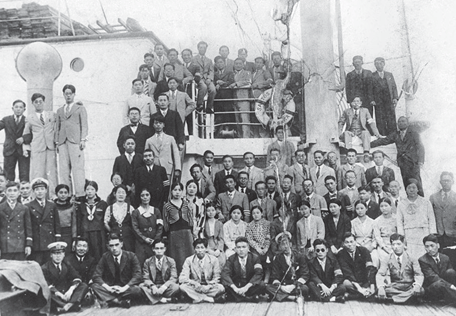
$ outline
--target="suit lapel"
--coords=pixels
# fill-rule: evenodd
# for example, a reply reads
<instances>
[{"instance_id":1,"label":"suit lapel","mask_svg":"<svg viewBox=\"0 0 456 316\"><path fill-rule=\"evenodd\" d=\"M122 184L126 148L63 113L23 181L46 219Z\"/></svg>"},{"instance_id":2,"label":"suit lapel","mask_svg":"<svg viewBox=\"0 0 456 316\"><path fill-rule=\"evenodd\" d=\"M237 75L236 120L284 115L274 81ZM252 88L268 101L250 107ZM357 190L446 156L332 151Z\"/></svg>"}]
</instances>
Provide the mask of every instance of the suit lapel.
<instances>
[{"instance_id":1,"label":"suit lapel","mask_svg":"<svg viewBox=\"0 0 456 316\"><path fill-rule=\"evenodd\" d=\"M43 215L41 219L41 222L43 222L43 220L49 216L51 210L50 208L49 201L47 201L46 200L45 205L43 212Z\"/></svg>"},{"instance_id":2,"label":"suit lapel","mask_svg":"<svg viewBox=\"0 0 456 316\"><path fill-rule=\"evenodd\" d=\"M110 254L108 254L107 263L113 277L114 275L115 277L115 264L113 256Z\"/></svg>"},{"instance_id":3,"label":"suit lapel","mask_svg":"<svg viewBox=\"0 0 456 316\"><path fill-rule=\"evenodd\" d=\"M14 208L11 213L11 219L18 215L20 213L20 209L18 208L18 204L20 203L16 202L16 204ZM10 208L9 204L7 203L6 203L8 208Z\"/></svg>"},{"instance_id":4,"label":"suit lapel","mask_svg":"<svg viewBox=\"0 0 456 316\"><path fill-rule=\"evenodd\" d=\"M154 255L152 258L152 262L151 262L150 267L152 279L155 283L156 275L156 258Z\"/></svg>"},{"instance_id":5,"label":"suit lapel","mask_svg":"<svg viewBox=\"0 0 456 316\"><path fill-rule=\"evenodd\" d=\"M120 266L119 264L120 268L120 272L123 272L121 271L125 268L127 260L126 255L126 254L127 253L123 252L121 257Z\"/></svg>"}]
</instances>

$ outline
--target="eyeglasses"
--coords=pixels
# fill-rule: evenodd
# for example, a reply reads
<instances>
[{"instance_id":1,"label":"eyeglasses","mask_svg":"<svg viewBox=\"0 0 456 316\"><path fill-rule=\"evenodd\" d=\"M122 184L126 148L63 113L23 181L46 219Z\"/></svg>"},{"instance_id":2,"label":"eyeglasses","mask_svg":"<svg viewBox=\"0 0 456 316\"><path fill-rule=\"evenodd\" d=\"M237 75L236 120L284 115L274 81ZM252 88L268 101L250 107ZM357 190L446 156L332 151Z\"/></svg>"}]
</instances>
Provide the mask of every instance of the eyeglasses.
<instances>
[{"instance_id":1,"label":"eyeglasses","mask_svg":"<svg viewBox=\"0 0 456 316\"><path fill-rule=\"evenodd\" d=\"M325 249L315 249L315 252L319 253L320 252L324 252L327 250Z\"/></svg>"},{"instance_id":2,"label":"eyeglasses","mask_svg":"<svg viewBox=\"0 0 456 316\"><path fill-rule=\"evenodd\" d=\"M154 249L158 250L165 249L165 247L155 247Z\"/></svg>"}]
</instances>

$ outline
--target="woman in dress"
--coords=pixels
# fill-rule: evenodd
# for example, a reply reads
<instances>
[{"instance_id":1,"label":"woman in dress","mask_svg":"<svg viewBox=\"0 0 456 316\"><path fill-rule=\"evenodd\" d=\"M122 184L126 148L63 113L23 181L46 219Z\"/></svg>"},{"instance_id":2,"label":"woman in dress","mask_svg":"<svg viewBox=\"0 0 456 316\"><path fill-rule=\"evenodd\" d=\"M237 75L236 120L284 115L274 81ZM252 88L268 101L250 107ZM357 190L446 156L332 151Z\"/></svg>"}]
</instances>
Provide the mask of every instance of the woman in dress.
<instances>
[{"instance_id":1,"label":"woman in dress","mask_svg":"<svg viewBox=\"0 0 456 316\"><path fill-rule=\"evenodd\" d=\"M367 205L365 202L358 200L354 206L357 217L351 221L351 231L355 238L357 245L367 248L371 254L372 259L374 266L379 267L379 263L376 248L376 241L374 233L374 220L366 215L367 209Z\"/></svg>"},{"instance_id":2,"label":"woman in dress","mask_svg":"<svg viewBox=\"0 0 456 316\"><path fill-rule=\"evenodd\" d=\"M127 196L127 188L123 185L119 185L113 189L112 194L116 197L116 202L108 207L104 217L104 224L106 229L109 234L114 233L121 237L123 240L123 250L133 252L135 252L135 238L132 226L131 214L134 209L126 200Z\"/></svg>"},{"instance_id":3,"label":"woman in dress","mask_svg":"<svg viewBox=\"0 0 456 316\"><path fill-rule=\"evenodd\" d=\"M94 181L88 181L85 185L85 196L80 204L76 204L77 212L77 226L78 230L77 235L87 240L88 242L88 253L98 262L103 254L106 250L106 234L104 224L104 219L107 203L99 198L97 194L98 188L98 184Z\"/></svg>"},{"instance_id":4,"label":"woman in dress","mask_svg":"<svg viewBox=\"0 0 456 316\"><path fill-rule=\"evenodd\" d=\"M182 268L185 259L193 254L193 226L194 220L192 211L189 207L186 199L182 199L183 187L182 183L174 183L171 187L171 200L164 205L163 214L164 229L168 234L170 248L169 246L168 250L169 256L175 260L177 269L179 274Z\"/></svg>"},{"instance_id":5,"label":"woman in dress","mask_svg":"<svg viewBox=\"0 0 456 316\"><path fill-rule=\"evenodd\" d=\"M76 212L74 204L70 195L69 197L69 187L64 184L58 184L55 190L55 193L57 197L54 201L58 210L61 230L61 240L67 243L68 246L65 248L65 252L67 255L71 252L74 247L73 242L77 236L77 225Z\"/></svg>"},{"instance_id":6,"label":"woman in dress","mask_svg":"<svg viewBox=\"0 0 456 316\"><path fill-rule=\"evenodd\" d=\"M224 251L224 240L223 223L216 218L217 214L214 203L209 203L206 208L206 218L203 233L208 242L207 252L212 255L218 258L221 269L225 265L226 259Z\"/></svg>"},{"instance_id":7,"label":"woman in dress","mask_svg":"<svg viewBox=\"0 0 456 316\"><path fill-rule=\"evenodd\" d=\"M151 197L150 193L148 189L142 189L140 194L141 204L138 208L133 211L132 216L132 225L136 238L135 251L142 268L144 261L153 255L152 245L155 240L161 238L163 230L163 222L160 210L159 209L149 205Z\"/></svg>"},{"instance_id":8,"label":"woman in dress","mask_svg":"<svg viewBox=\"0 0 456 316\"><path fill-rule=\"evenodd\" d=\"M229 214L230 216L230 220L226 222L223 226L224 237L224 241L227 248L225 252L227 258L235 253L235 241L239 236L245 237L247 227L247 223L242 220L244 216L242 207L238 205L235 205L231 207Z\"/></svg>"},{"instance_id":9,"label":"woman in dress","mask_svg":"<svg viewBox=\"0 0 456 316\"><path fill-rule=\"evenodd\" d=\"M270 271L270 266L271 258L268 258L268 252L270 244L270 222L263 218L263 209L259 206L254 206L251 211L253 221L248 224L246 231L246 237L249 243L251 252L259 256L265 273L265 283L268 283L269 279Z\"/></svg>"},{"instance_id":10,"label":"woman in dress","mask_svg":"<svg viewBox=\"0 0 456 316\"><path fill-rule=\"evenodd\" d=\"M434 212L430 201L418 195L418 182L416 179L410 178L406 187L407 198L400 201L397 207L397 227L398 233L405 236L405 241L407 245L407 252L413 257L417 259L425 252L422 242L422 239L429 234L436 234L436 225Z\"/></svg>"},{"instance_id":11,"label":"woman in dress","mask_svg":"<svg viewBox=\"0 0 456 316\"><path fill-rule=\"evenodd\" d=\"M204 236L203 229L204 231L205 215L205 209L204 200L197 196L198 188L197 182L193 180L189 180L186 184L186 195L185 199L187 202L189 207L192 212L193 216L193 235L194 239L199 238L203 238Z\"/></svg>"},{"instance_id":12,"label":"woman in dress","mask_svg":"<svg viewBox=\"0 0 456 316\"><path fill-rule=\"evenodd\" d=\"M377 244L377 251L380 262L386 262L392 252L390 237L392 234L397 233L397 221L396 217L392 212L392 202L389 198L385 198L380 201L380 209L383 214L374 220L374 233Z\"/></svg>"}]
</instances>

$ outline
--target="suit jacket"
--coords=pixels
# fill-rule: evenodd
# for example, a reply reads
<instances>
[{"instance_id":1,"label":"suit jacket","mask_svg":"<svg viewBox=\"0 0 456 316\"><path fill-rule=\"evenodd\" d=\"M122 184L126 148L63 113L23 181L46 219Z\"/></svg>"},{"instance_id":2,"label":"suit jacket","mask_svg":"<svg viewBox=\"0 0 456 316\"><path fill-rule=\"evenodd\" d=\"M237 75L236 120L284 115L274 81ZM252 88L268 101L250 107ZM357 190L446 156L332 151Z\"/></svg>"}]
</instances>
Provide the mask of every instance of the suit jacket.
<instances>
[{"instance_id":1,"label":"suit jacket","mask_svg":"<svg viewBox=\"0 0 456 316\"><path fill-rule=\"evenodd\" d=\"M80 262L76 254L75 253L71 253L68 257L65 257L65 261L75 269L81 278L82 282L86 283L87 284L92 280L93 274L97 265L97 263L94 258L87 254L84 257L82 262Z\"/></svg>"},{"instance_id":2,"label":"suit jacket","mask_svg":"<svg viewBox=\"0 0 456 316\"><path fill-rule=\"evenodd\" d=\"M61 262L61 272L58 271L55 265L52 261L48 261L43 265L41 267L44 277L47 283L50 287L51 293L55 293L57 290L61 293L65 293L73 284L78 283L82 281L80 276L76 270L72 266L68 264L64 261Z\"/></svg>"},{"instance_id":3,"label":"suit jacket","mask_svg":"<svg viewBox=\"0 0 456 316\"><path fill-rule=\"evenodd\" d=\"M327 166L323 164L323 165L320 166L320 173L318 179L316 175L317 171L317 166L310 168L310 177L314 184L315 190L317 194L322 196L329 192L328 191L325 186L324 181L325 177L330 175L334 177L336 177L336 175L334 169Z\"/></svg>"},{"instance_id":4,"label":"suit jacket","mask_svg":"<svg viewBox=\"0 0 456 316\"><path fill-rule=\"evenodd\" d=\"M58 109L56 117L55 140L59 146L67 141L74 144L79 144L81 140L86 139L88 135L88 125L87 112L85 108L81 102L76 102L72 104L70 111L67 115L65 112L66 104Z\"/></svg>"},{"instance_id":5,"label":"suit jacket","mask_svg":"<svg viewBox=\"0 0 456 316\"><path fill-rule=\"evenodd\" d=\"M217 85L217 82L220 80L224 82L225 83L219 85L221 86L219 87L226 88L236 81L234 79L234 73L233 71L229 71L225 68L222 72L221 74L219 70L215 70L214 77L214 84ZM224 99L229 97L230 95L232 99L232 90L218 90L217 93L216 97Z\"/></svg>"},{"instance_id":6,"label":"suit jacket","mask_svg":"<svg viewBox=\"0 0 456 316\"><path fill-rule=\"evenodd\" d=\"M26 118L24 132L23 136L25 144L31 144L31 152L42 152L48 150L54 150L55 148L54 142L56 123L56 114L51 111L45 111L43 112L45 124L44 125L41 123L39 114L35 112L30 115Z\"/></svg>"},{"instance_id":7,"label":"suit jacket","mask_svg":"<svg viewBox=\"0 0 456 316\"><path fill-rule=\"evenodd\" d=\"M151 130L149 126L142 124L138 124L135 134L132 130L130 124L129 124L121 128L117 141L117 146L121 155L125 152L123 145L125 138L131 135L135 136L135 141L136 145L135 150L136 153L143 154L146 140L151 136Z\"/></svg>"},{"instance_id":8,"label":"suit jacket","mask_svg":"<svg viewBox=\"0 0 456 316\"><path fill-rule=\"evenodd\" d=\"M179 91L176 91L176 95L174 99L172 96L171 90L165 93L169 96L170 101L169 108L169 109L174 111L178 113L184 125L185 119L185 118L193 112L196 108L196 103L191 99L187 93Z\"/></svg>"},{"instance_id":9,"label":"suit jacket","mask_svg":"<svg viewBox=\"0 0 456 316\"><path fill-rule=\"evenodd\" d=\"M45 201L44 210L36 199L26 205L30 210L30 215L32 227L33 241L33 251L48 251L47 246L51 243L61 239L61 230L60 226L59 213L55 204L50 201Z\"/></svg>"},{"instance_id":10,"label":"suit jacket","mask_svg":"<svg viewBox=\"0 0 456 316\"><path fill-rule=\"evenodd\" d=\"M349 190L348 187L345 187L345 188L339 191L339 193L347 196L348 198L349 196L350 204L351 205L347 205L346 208L347 212L353 212L353 214L355 214L354 205L357 200L359 200L359 194L356 188L356 186L354 190Z\"/></svg>"},{"instance_id":11,"label":"suit jacket","mask_svg":"<svg viewBox=\"0 0 456 316\"><path fill-rule=\"evenodd\" d=\"M134 154L131 164L127 158L125 153L115 158L113 169L112 173L119 173L122 177L124 185L132 186L134 179L134 173L136 169L144 165L143 158L142 154L136 153Z\"/></svg>"},{"instance_id":12,"label":"suit jacket","mask_svg":"<svg viewBox=\"0 0 456 316\"><path fill-rule=\"evenodd\" d=\"M225 183L225 169L222 169L215 174L214 180L214 184L217 194L219 194L227 191L227 189ZM237 180L238 175L237 171L236 171L233 169L231 169L231 173Z\"/></svg>"},{"instance_id":13,"label":"suit jacket","mask_svg":"<svg viewBox=\"0 0 456 316\"><path fill-rule=\"evenodd\" d=\"M257 70L255 69L251 71L252 77L252 85L256 85L258 86L254 88L254 91L258 89L260 93L257 95L261 94L261 91L263 91L268 88L270 88L271 84L273 81L272 77L269 71L263 69Z\"/></svg>"},{"instance_id":14,"label":"suit jacket","mask_svg":"<svg viewBox=\"0 0 456 316\"><path fill-rule=\"evenodd\" d=\"M336 228L332 214L331 213L324 218L325 229L325 238L330 247L334 245L338 250L341 246L342 248L344 234L351 231L351 223L350 218L346 215L342 213L340 214L338 222Z\"/></svg>"},{"instance_id":15,"label":"suit jacket","mask_svg":"<svg viewBox=\"0 0 456 316\"><path fill-rule=\"evenodd\" d=\"M216 190L214 185L211 179L203 174L200 180L198 195L205 200L206 198L212 201L214 201L214 200L216 196Z\"/></svg>"},{"instance_id":16,"label":"suit jacket","mask_svg":"<svg viewBox=\"0 0 456 316\"><path fill-rule=\"evenodd\" d=\"M251 210L256 206L260 206L263 210L263 217L267 220L271 222L273 221L274 217L279 215L278 214L277 204L275 201L268 198L264 198L263 201L262 205L260 204L259 199L256 199L250 202L249 207L250 211Z\"/></svg>"},{"instance_id":17,"label":"suit jacket","mask_svg":"<svg viewBox=\"0 0 456 316\"><path fill-rule=\"evenodd\" d=\"M247 186L250 189L255 190L255 184L260 181L264 181L264 171L261 169L255 166L251 166L253 167L250 167L250 172L248 171L248 167L245 167L239 171L244 171L248 173L249 173L249 180Z\"/></svg>"},{"instance_id":18,"label":"suit jacket","mask_svg":"<svg viewBox=\"0 0 456 316\"><path fill-rule=\"evenodd\" d=\"M245 87L250 85L251 83L251 72L247 70L243 69L237 72L235 70L234 75L234 81L237 85L237 87Z\"/></svg>"},{"instance_id":19,"label":"suit jacket","mask_svg":"<svg viewBox=\"0 0 456 316\"><path fill-rule=\"evenodd\" d=\"M358 188L367 184L365 175L364 168L356 164L352 167L347 163L342 165L337 169L337 181L338 187L337 185L338 190L340 190L344 189L347 185L347 184L345 180L345 173L350 170L354 171L356 175L356 181L355 186Z\"/></svg>"},{"instance_id":20,"label":"suit jacket","mask_svg":"<svg viewBox=\"0 0 456 316\"><path fill-rule=\"evenodd\" d=\"M221 269L220 266L219 261L216 257L209 254L206 254L204 258L203 269L201 269L199 262L199 258L195 255L186 258L183 265L182 270L179 277L179 283L182 284L189 283L190 280L195 281L201 284L202 280L202 273L204 273L205 281L212 284L216 284L220 282Z\"/></svg>"},{"instance_id":21,"label":"suit jacket","mask_svg":"<svg viewBox=\"0 0 456 316\"><path fill-rule=\"evenodd\" d=\"M0 203L0 249L2 254L7 253L23 253L26 246L32 247L33 238L32 227L29 208L17 202L13 210L11 208L7 202Z\"/></svg>"},{"instance_id":22,"label":"suit jacket","mask_svg":"<svg viewBox=\"0 0 456 316\"><path fill-rule=\"evenodd\" d=\"M159 56L155 56L153 65L155 78L155 82L158 82L158 78L161 72L161 69L163 69L165 64L168 63L169 63L169 59L165 56L163 55L161 60L157 57Z\"/></svg>"},{"instance_id":23,"label":"suit jacket","mask_svg":"<svg viewBox=\"0 0 456 316\"><path fill-rule=\"evenodd\" d=\"M263 271L260 258L250 252L249 252L247 256L246 267L246 278L244 281L241 276L242 275L242 271L238 256L236 253L228 258L222 270L221 276L222 284L227 287L233 284L238 287L244 286L248 283L255 285L260 284L262 280L263 276Z\"/></svg>"},{"instance_id":24,"label":"suit jacket","mask_svg":"<svg viewBox=\"0 0 456 316\"><path fill-rule=\"evenodd\" d=\"M305 256L301 255L297 255L292 258L292 268L288 270L289 266L283 253L279 253L274 259L272 263L272 270L271 277L272 283L281 282L283 279L283 284L287 285L294 284L295 280L300 280L304 285L310 278L310 273L306 258ZM289 272L285 275L287 271Z\"/></svg>"},{"instance_id":25,"label":"suit jacket","mask_svg":"<svg viewBox=\"0 0 456 316\"><path fill-rule=\"evenodd\" d=\"M344 278L352 282L357 282L362 286L375 284L375 279L377 270L374 268L369 250L365 247L357 246L354 254L355 258L353 259L348 251L344 248L337 254L337 258L341 268Z\"/></svg>"},{"instance_id":26,"label":"suit jacket","mask_svg":"<svg viewBox=\"0 0 456 316\"><path fill-rule=\"evenodd\" d=\"M300 196L301 200L306 200L310 203L311 211L312 215L319 216L317 217L322 217L322 212L327 211L328 211L328 205L324 197L321 196L313 192L311 196L312 197L307 196L304 191Z\"/></svg>"},{"instance_id":27,"label":"suit jacket","mask_svg":"<svg viewBox=\"0 0 456 316\"><path fill-rule=\"evenodd\" d=\"M277 67L274 66L270 68L268 68L268 72L270 73L271 77L274 81L275 82L280 79L280 80L285 78L286 76L286 71L282 65L281 65Z\"/></svg>"},{"instance_id":28,"label":"suit jacket","mask_svg":"<svg viewBox=\"0 0 456 316\"><path fill-rule=\"evenodd\" d=\"M394 143L396 144L397 152L397 161L400 168L406 165L415 165L419 163L424 163L425 157L425 150L420 138L419 132L414 131L409 127L406 132L404 139L401 139L400 132L401 131L397 131L388 135L386 138L380 138L372 142L371 143L371 147L374 147L386 145Z\"/></svg>"},{"instance_id":29,"label":"suit jacket","mask_svg":"<svg viewBox=\"0 0 456 316\"><path fill-rule=\"evenodd\" d=\"M140 122L147 126L153 125L149 123L150 119L150 116L158 111L151 97L147 96L144 94L139 95L135 93L129 97L126 101L126 105L124 109L124 124L129 124L128 110L133 107L137 107L141 112ZM157 91L158 85L156 89Z\"/></svg>"},{"instance_id":30,"label":"suit jacket","mask_svg":"<svg viewBox=\"0 0 456 316\"><path fill-rule=\"evenodd\" d=\"M281 158L281 162L285 164L290 167L291 165L292 167L292 158L294 155L296 149L293 143L289 141L284 140L281 145L279 144L277 140L268 146L267 152L267 156L266 160L268 163L271 159L270 153L271 149L278 149L280 150Z\"/></svg>"},{"instance_id":31,"label":"suit jacket","mask_svg":"<svg viewBox=\"0 0 456 316\"><path fill-rule=\"evenodd\" d=\"M163 132L175 138L177 144L185 144L184 124L180 117L178 113L169 109L168 108L165 118L165 126ZM159 116L163 117L161 111L156 112L158 113L152 114L150 119L153 123L154 118ZM151 128L151 135L154 135L156 133L152 125Z\"/></svg>"},{"instance_id":32,"label":"suit jacket","mask_svg":"<svg viewBox=\"0 0 456 316\"><path fill-rule=\"evenodd\" d=\"M246 61L244 63L244 70L245 70L251 73L252 72L255 70L255 63Z\"/></svg>"},{"instance_id":33,"label":"suit jacket","mask_svg":"<svg viewBox=\"0 0 456 316\"><path fill-rule=\"evenodd\" d=\"M418 259L419 264L421 269L424 276L424 287L427 287L434 283L438 281L446 283L450 286L449 282L442 278L444 274L448 270L453 268L451 264L450 260L448 256L442 253L438 254L440 261L438 266L436 262L430 255L426 253Z\"/></svg>"},{"instance_id":34,"label":"suit jacket","mask_svg":"<svg viewBox=\"0 0 456 316\"><path fill-rule=\"evenodd\" d=\"M380 176L382 179L384 183L383 190L388 192L389 184L391 181L395 180L395 175L394 171L390 168L385 166L383 166L382 174ZM368 169L367 169L365 174L367 183L370 184L373 179L379 176L377 172L377 166L375 166Z\"/></svg>"},{"instance_id":35,"label":"suit jacket","mask_svg":"<svg viewBox=\"0 0 456 316\"><path fill-rule=\"evenodd\" d=\"M378 199L378 195L375 191L371 193L371 198L369 199L373 202L377 203L379 206L380 202ZM380 195L380 199L387 198L391 199L392 196L391 195L389 192L382 191L382 193Z\"/></svg>"},{"instance_id":36,"label":"suit jacket","mask_svg":"<svg viewBox=\"0 0 456 316\"><path fill-rule=\"evenodd\" d=\"M276 202L277 208L277 212L279 212L279 210L281 207L282 203L282 199L279 192L275 191L272 196L271 198L269 192L266 193L268 198Z\"/></svg>"},{"instance_id":37,"label":"suit jacket","mask_svg":"<svg viewBox=\"0 0 456 316\"><path fill-rule=\"evenodd\" d=\"M246 187L245 190L245 194L247 195L249 203L256 199L257 197L257 195L255 191L250 189ZM241 193L240 188L241 187L237 186L236 189L237 190Z\"/></svg>"},{"instance_id":38,"label":"suit jacket","mask_svg":"<svg viewBox=\"0 0 456 316\"><path fill-rule=\"evenodd\" d=\"M310 179L310 168L306 165L305 164L301 166L297 163L295 163L289 168L289 172L293 178L293 184L294 192L298 194L299 196L303 192L303 188L302 184L305 179Z\"/></svg>"},{"instance_id":39,"label":"suit jacket","mask_svg":"<svg viewBox=\"0 0 456 316\"><path fill-rule=\"evenodd\" d=\"M175 62L177 63L174 63L174 76L178 81L182 82L184 79L191 80L193 79L193 75L192 74L184 65L179 62ZM159 81L163 80L164 76L164 69L162 68L158 79Z\"/></svg>"},{"instance_id":40,"label":"suit jacket","mask_svg":"<svg viewBox=\"0 0 456 316\"><path fill-rule=\"evenodd\" d=\"M155 89L154 94L153 96L154 100L158 100L159 95L163 93L165 93L169 91L169 88L167 79L163 80L161 80L157 82L157 85ZM179 84L180 86L180 83Z\"/></svg>"},{"instance_id":41,"label":"suit jacket","mask_svg":"<svg viewBox=\"0 0 456 316\"><path fill-rule=\"evenodd\" d=\"M339 285L343 283L344 279L340 266L335 256L329 255L326 258L325 268L324 272L316 256L308 262L310 273L310 281L316 284L316 285L322 283L329 287L330 287L334 284Z\"/></svg>"},{"instance_id":42,"label":"suit jacket","mask_svg":"<svg viewBox=\"0 0 456 316\"><path fill-rule=\"evenodd\" d=\"M367 125L369 125L375 135L379 134L377 127L369 112L366 108L359 108L359 114L360 122L362 129L367 131ZM344 111L340 118L338 123L339 125L339 134L341 135L344 130L345 125L345 131L349 131L354 117L355 113L354 109L350 107Z\"/></svg>"},{"instance_id":43,"label":"suit jacket","mask_svg":"<svg viewBox=\"0 0 456 316\"><path fill-rule=\"evenodd\" d=\"M142 282L142 278L141 269L139 261L134 253L128 251L122 250L122 255L120 261L120 284L115 284L115 262L112 254L108 251L104 253L96 267L93 277L93 282L100 285L107 284L110 286L116 285L123 286L127 285L132 286L140 284Z\"/></svg>"},{"instance_id":44,"label":"suit jacket","mask_svg":"<svg viewBox=\"0 0 456 316\"><path fill-rule=\"evenodd\" d=\"M5 138L3 146L3 154L6 158L6 156L10 156L17 152L19 155L23 155L22 145L16 144L16 140L21 137L22 137L25 126L26 117L23 114L21 117L18 124L16 124L15 119L15 115L7 116L0 120L0 130L5 129Z\"/></svg>"},{"instance_id":45,"label":"suit jacket","mask_svg":"<svg viewBox=\"0 0 456 316\"><path fill-rule=\"evenodd\" d=\"M160 208L163 206L163 202L166 197L164 195L164 186L168 179L167 173L165 168L160 166L153 165L152 171L148 172L147 166L142 166L136 169L134 179L136 194L137 201L140 201L140 193L141 189L146 188L149 190L151 197L150 205Z\"/></svg>"},{"instance_id":46,"label":"suit jacket","mask_svg":"<svg viewBox=\"0 0 456 316\"><path fill-rule=\"evenodd\" d=\"M374 71L372 76L373 92L373 100L378 104L382 103L381 97L380 93L382 89L381 90L382 82L381 84L382 79L379 74L378 71ZM394 99L398 100L398 96L397 87L392 73L384 71L384 77L386 81L388 88L390 99L391 102Z\"/></svg>"},{"instance_id":47,"label":"suit jacket","mask_svg":"<svg viewBox=\"0 0 456 316\"><path fill-rule=\"evenodd\" d=\"M161 269L163 281L166 282L162 285L168 286L173 283L177 283L177 277L178 279L176 264L174 259L167 256L163 256L163 261ZM155 255L145 260L142 271L143 283L147 286L160 285L162 284L156 284L156 276L157 270L156 261L156 257Z\"/></svg>"},{"instance_id":48,"label":"suit jacket","mask_svg":"<svg viewBox=\"0 0 456 316\"><path fill-rule=\"evenodd\" d=\"M342 212L346 213L347 211L347 207L349 207L351 206L351 202L348 196L339 191L337 193L335 198L341 201L342 206L341 211ZM330 193L328 191L328 193L323 196L323 197L325 200L329 211L329 203L331 199Z\"/></svg>"},{"instance_id":49,"label":"suit jacket","mask_svg":"<svg viewBox=\"0 0 456 316\"><path fill-rule=\"evenodd\" d=\"M397 256L393 253L390 254L387 261L380 261L380 267L376 276L377 287L384 286L386 279L387 281L389 276L391 283L401 284L402 285L409 286L415 283L422 286L424 279L424 277L417 259L413 258L405 251L404 251L401 258L402 262L400 268L397 260Z\"/></svg>"},{"instance_id":50,"label":"suit jacket","mask_svg":"<svg viewBox=\"0 0 456 316\"><path fill-rule=\"evenodd\" d=\"M192 61L187 65L186 63L183 63L183 65L191 74L194 78L197 74L200 76L201 76L201 70L200 66L196 64Z\"/></svg>"},{"instance_id":51,"label":"suit jacket","mask_svg":"<svg viewBox=\"0 0 456 316\"><path fill-rule=\"evenodd\" d=\"M153 151L155 159L154 160L154 164L165 168L168 175L171 175L173 170L182 170L181 165L181 159L178 147L174 138L162 132L162 139L160 143L156 134L149 138L146 142L145 148Z\"/></svg>"},{"instance_id":52,"label":"suit jacket","mask_svg":"<svg viewBox=\"0 0 456 316\"><path fill-rule=\"evenodd\" d=\"M456 192L450 191L445 202L443 200L442 194L442 190L441 190L431 195L430 200L434 211L436 222L438 236L445 234L450 237L456 237Z\"/></svg>"},{"instance_id":53,"label":"suit jacket","mask_svg":"<svg viewBox=\"0 0 456 316\"><path fill-rule=\"evenodd\" d=\"M348 73L346 77L346 89L345 87L347 98L347 102L351 103L356 95L362 96L362 101L364 106L369 105L373 100L372 72L370 70L362 69L361 75L357 75L356 70L354 70Z\"/></svg>"},{"instance_id":54,"label":"suit jacket","mask_svg":"<svg viewBox=\"0 0 456 316\"><path fill-rule=\"evenodd\" d=\"M232 206L237 205L241 206L244 211L245 218L244 221L248 223L250 216L249 207L249 203L247 195L239 192L235 190L234 193L233 199L229 198L228 192L225 192L218 194L217 203L216 207L221 213L224 217L224 223L230 219L229 212Z\"/></svg>"},{"instance_id":55,"label":"suit jacket","mask_svg":"<svg viewBox=\"0 0 456 316\"><path fill-rule=\"evenodd\" d=\"M284 198L284 193L283 193L280 195L281 199L281 205L282 205L287 208L287 212L291 212L296 213L299 206L301 202L301 197L298 195L292 192L290 192L288 198L286 202Z\"/></svg>"},{"instance_id":56,"label":"suit jacket","mask_svg":"<svg viewBox=\"0 0 456 316\"><path fill-rule=\"evenodd\" d=\"M373 219L379 218L378 217L382 214L379 207L379 204L374 201L370 200L368 206L366 213L367 216ZM357 217L356 211L355 210L354 216Z\"/></svg>"},{"instance_id":57,"label":"suit jacket","mask_svg":"<svg viewBox=\"0 0 456 316\"><path fill-rule=\"evenodd\" d=\"M193 60L193 64L194 63L200 67L201 71L201 75L203 79L210 79L214 82L214 68L212 60L205 56L202 56L198 54L199 55L194 56Z\"/></svg>"},{"instance_id":58,"label":"suit jacket","mask_svg":"<svg viewBox=\"0 0 456 316\"><path fill-rule=\"evenodd\" d=\"M311 246L316 239L325 239L325 226L323 221L321 217L310 214L308 218L310 221L309 226L311 231L307 231L307 229L305 221L305 217L302 217L297 223L297 244L299 248L305 248L309 239Z\"/></svg>"}]
</instances>

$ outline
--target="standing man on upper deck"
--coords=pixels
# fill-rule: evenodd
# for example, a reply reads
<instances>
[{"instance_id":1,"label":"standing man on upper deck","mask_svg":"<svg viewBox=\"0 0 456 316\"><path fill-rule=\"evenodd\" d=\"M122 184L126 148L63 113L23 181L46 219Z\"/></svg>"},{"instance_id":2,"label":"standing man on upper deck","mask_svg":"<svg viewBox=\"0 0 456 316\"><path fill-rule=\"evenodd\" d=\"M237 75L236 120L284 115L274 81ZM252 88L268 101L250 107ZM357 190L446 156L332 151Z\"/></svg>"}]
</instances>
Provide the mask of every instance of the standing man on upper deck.
<instances>
[{"instance_id":1,"label":"standing man on upper deck","mask_svg":"<svg viewBox=\"0 0 456 316\"><path fill-rule=\"evenodd\" d=\"M213 104L216 92L215 86L213 82L214 78L214 66L212 60L205 56L207 49L208 45L205 41L200 41L197 46L198 50L198 54L193 58L193 62L199 66L201 70L202 80L204 80L208 90L207 107L208 110L213 111Z\"/></svg>"}]
</instances>

